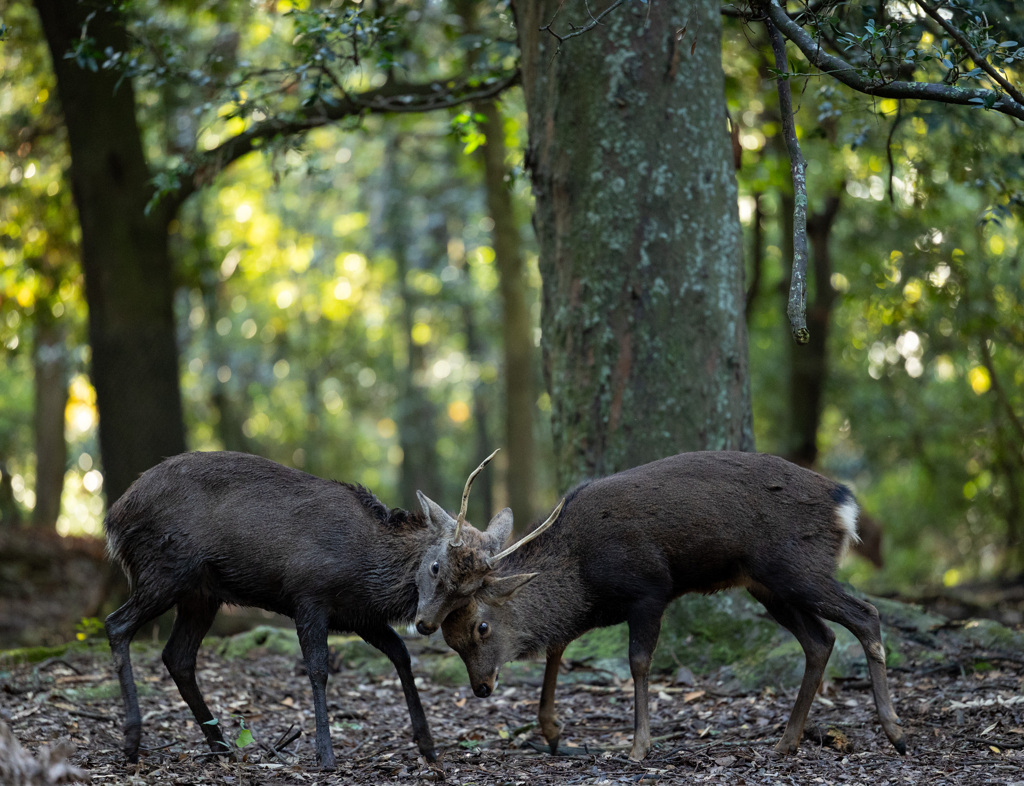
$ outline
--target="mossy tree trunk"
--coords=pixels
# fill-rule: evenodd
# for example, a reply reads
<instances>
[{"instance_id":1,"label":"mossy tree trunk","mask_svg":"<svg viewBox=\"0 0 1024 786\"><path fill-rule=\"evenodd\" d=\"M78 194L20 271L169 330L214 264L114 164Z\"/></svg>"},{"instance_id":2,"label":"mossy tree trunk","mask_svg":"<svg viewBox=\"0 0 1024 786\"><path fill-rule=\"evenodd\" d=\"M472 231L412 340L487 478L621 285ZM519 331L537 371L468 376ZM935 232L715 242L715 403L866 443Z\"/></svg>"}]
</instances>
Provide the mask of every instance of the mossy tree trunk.
<instances>
[{"instance_id":1,"label":"mossy tree trunk","mask_svg":"<svg viewBox=\"0 0 1024 786\"><path fill-rule=\"evenodd\" d=\"M718 2L625 4L603 18L598 26L560 43L544 26L565 35L591 21L584 2L515 2L529 123L528 163L536 199L535 223L543 282L542 332L545 376L552 402L553 431L560 486L566 488L581 477L606 474L687 449L753 449L747 366L741 234L737 208L737 188L726 120Z\"/></svg>"},{"instance_id":2,"label":"mossy tree trunk","mask_svg":"<svg viewBox=\"0 0 1024 786\"><path fill-rule=\"evenodd\" d=\"M131 82L115 70L93 69L66 56L86 34L94 41L95 52L128 50L127 36L117 7L105 2L35 0L51 55L71 151L70 179L81 226L81 253L88 307L92 381L96 389L99 418L99 439L108 501L116 499L144 469L186 449L173 310L173 285L167 230L171 212L158 206L147 215L146 209L154 191L144 155Z\"/></svg>"}]
</instances>

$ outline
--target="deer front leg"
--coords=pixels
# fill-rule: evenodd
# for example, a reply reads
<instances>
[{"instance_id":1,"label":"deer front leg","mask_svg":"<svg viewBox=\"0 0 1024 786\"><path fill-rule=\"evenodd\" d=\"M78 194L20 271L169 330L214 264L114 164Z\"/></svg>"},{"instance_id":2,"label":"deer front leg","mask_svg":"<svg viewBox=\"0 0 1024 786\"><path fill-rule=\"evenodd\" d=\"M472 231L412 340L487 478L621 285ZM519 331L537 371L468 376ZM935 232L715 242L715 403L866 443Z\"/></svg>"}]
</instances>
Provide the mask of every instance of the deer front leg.
<instances>
[{"instance_id":1,"label":"deer front leg","mask_svg":"<svg viewBox=\"0 0 1024 786\"><path fill-rule=\"evenodd\" d=\"M556 649L552 649L547 652L546 664L539 706L538 719L541 731L548 743L552 756L557 753L562 728L557 719L554 703L554 697L561 657L564 651L564 646Z\"/></svg>"},{"instance_id":2,"label":"deer front leg","mask_svg":"<svg viewBox=\"0 0 1024 786\"><path fill-rule=\"evenodd\" d=\"M630 756L632 760L639 761L646 757L651 747L649 712L648 685L650 666L660 631L660 617L664 607L660 605L656 611L650 607L638 609L629 615L629 656L630 668L634 683L635 716L634 742Z\"/></svg>"}]
</instances>

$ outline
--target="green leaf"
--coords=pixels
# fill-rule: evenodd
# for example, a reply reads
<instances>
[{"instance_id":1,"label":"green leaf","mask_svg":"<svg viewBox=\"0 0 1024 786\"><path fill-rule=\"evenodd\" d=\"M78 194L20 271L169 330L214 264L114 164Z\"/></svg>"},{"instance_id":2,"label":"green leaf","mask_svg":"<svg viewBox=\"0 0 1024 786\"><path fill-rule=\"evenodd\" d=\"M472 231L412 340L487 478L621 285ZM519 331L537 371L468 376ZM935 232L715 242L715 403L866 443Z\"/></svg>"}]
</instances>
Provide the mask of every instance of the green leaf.
<instances>
[{"instance_id":1,"label":"green leaf","mask_svg":"<svg viewBox=\"0 0 1024 786\"><path fill-rule=\"evenodd\" d=\"M239 733L235 741L236 746L239 748L243 748L253 743L254 739L250 730L244 727Z\"/></svg>"}]
</instances>

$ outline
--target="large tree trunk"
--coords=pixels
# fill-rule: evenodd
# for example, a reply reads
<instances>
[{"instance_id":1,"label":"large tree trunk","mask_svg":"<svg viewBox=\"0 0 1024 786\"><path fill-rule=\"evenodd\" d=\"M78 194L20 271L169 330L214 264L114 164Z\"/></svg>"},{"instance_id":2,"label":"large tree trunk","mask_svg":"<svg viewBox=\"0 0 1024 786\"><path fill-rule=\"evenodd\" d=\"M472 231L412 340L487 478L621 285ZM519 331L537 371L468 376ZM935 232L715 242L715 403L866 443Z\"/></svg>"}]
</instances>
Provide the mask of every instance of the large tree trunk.
<instances>
[{"instance_id":1,"label":"large tree trunk","mask_svg":"<svg viewBox=\"0 0 1024 786\"><path fill-rule=\"evenodd\" d=\"M529 124L528 164L533 178L543 291L542 325L545 375L552 402L553 428L560 487L564 488L581 477L608 473L687 449L753 449L747 366L741 234L731 147L726 123L720 37L720 9L717 0L669 3L630 4L617 8L589 31L560 43L543 25L563 35L591 21L584 3L520 0L516 5Z\"/></svg>"},{"instance_id":2,"label":"large tree trunk","mask_svg":"<svg viewBox=\"0 0 1024 786\"><path fill-rule=\"evenodd\" d=\"M502 305L503 369L505 400L505 446L507 450L507 484L509 505L515 513L519 530L531 524L535 512L535 468L533 418L535 399L532 328L527 300L526 270L512 198L505 179L507 172L505 162L506 151L502 116L494 100L476 104L475 110L484 118L481 125L487 141L481 148L488 210L494 223L493 240Z\"/></svg>"},{"instance_id":3,"label":"large tree trunk","mask_svg":"<svg viewBox=\"0 0 1024 786\"><path fill-rule=\"evenodd\" d=\"M153 192L136 121L132 83L116 71L87 68L66 56L85 33L94 40L97 52L127 50L126 34L117 7L106 2L35 0L53 62L71 150L71 185L79 214L92 361L91 374L99 410L99 438L108 500L116 499L140 473L165 457L184 451L185 444L173 310L173 286L167 238L168 212L157 206L148 216L145 211Z\"/></svg>"}]
</instances>

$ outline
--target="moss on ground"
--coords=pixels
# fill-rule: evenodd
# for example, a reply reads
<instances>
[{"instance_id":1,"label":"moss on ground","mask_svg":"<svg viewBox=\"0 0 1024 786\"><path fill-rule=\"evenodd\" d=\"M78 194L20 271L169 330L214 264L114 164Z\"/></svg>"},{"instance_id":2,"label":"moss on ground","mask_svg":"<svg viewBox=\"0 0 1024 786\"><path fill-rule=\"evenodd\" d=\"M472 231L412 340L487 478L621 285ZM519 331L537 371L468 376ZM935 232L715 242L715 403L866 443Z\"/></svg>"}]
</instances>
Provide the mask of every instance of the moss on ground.
<instances>
[{"instance_id":1,"label":"moss on ground","mask_svg":"<svg viewBox=\"0 0 1024 786\"><path fill-rule=\"evenodd\" d=\"M0 652L0 666L9 666L32 663L38 663L53 657L60 657L68 651L70 645L24 647Z\"/></svg>"},{"instance_id":2,"label":"moss on ground","mask_svg":"<svg viewBox=\"0 0 1024 786\"><path fill-rule=\"evenodd\" d=\"M223 657L230 658L242 657L257 649L263 650L276 654L300 656L301 652L295 631L290 629L261 625L243 633L223 638L213 639L215 651Z\"/></svg>"}]
</instances>

